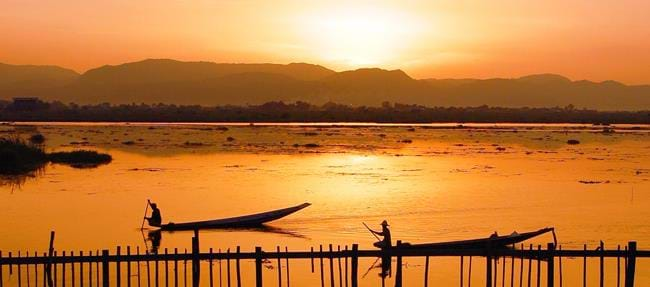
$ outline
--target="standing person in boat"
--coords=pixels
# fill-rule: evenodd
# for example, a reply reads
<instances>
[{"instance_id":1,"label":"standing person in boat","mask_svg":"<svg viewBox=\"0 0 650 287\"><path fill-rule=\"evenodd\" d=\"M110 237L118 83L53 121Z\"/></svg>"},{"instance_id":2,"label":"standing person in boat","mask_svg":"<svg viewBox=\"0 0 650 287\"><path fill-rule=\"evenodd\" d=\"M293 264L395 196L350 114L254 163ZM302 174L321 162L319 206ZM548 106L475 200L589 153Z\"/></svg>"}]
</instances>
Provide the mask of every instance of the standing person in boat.
<instances>
[{"instance_id":1,"label":"standing person in boat","mask_svg":"<svg viewBox=\"0 0 650 287\"><path fill-rule=\"evenodd\" d=\"M391 248L392 246L391 235L390 231L388 227L389 225L386 220L383 220L381 224L382 227L382 231L380 232L369 229L371 232L375 234L383 237L382 241L375 242L373 245L376 247L384 249L385 248Z\"/></svg>"},{"instance_id":2,"label":"standing person in boat","mask_svg":"<svg viewBox=\"0 0 650 287\"><path fill-rule=\"evenodd\" d=\"M146 217L144 218L148 220L148 223L150 226L159 227L161 226L162 220L161 213L159 209L158 208L156 203L152 203L149 199L148 201L148 205L149 204L152 210L152 214L151 217Z\"/></svg>"}]
</instances>

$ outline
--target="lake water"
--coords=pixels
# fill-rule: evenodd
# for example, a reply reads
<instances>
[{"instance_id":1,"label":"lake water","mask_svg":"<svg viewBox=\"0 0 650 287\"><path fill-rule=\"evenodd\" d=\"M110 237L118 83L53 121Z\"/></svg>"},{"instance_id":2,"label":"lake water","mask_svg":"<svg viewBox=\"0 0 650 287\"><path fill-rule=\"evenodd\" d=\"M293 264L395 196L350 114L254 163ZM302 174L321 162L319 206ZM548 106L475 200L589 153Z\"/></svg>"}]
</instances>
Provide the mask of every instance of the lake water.
<instances>
[{"instance_id":1,"label":"lake water","mask_svg":"<svg viewBox=\"0 0 650 287\"><path fill-rule=\"evenodd\" d=\"M268 250L286 246L291 250L305 250L321 244L348 245L359 243L362 249L371 248L375 239L363 226L362 221L377 229L384 218L389 221L394 239L411 242L431 242L485 237L495 231L506 234L554 226L562 248L595 248L602 239L608 249L635 239L641 249L650 249L650 126L616 126L614 133L602 132L603 127L587 125L439 124L435 125L311 124L172 124L22 123L0 126L0 136L27 136L39 132L47 138L46 150L94 149L112 154L113 163L90 169L77 169L61 165L49 165L34 177L2 179L0 188L0 251L46 250L50 230L56 230L56 249L61 250L94 250L128 245L151 248L140 228L147 198L159 204L164 220L178 222L219 218L265 211L310 202L313 206L270 224L270 230L214 230L201 232L201 249L233 249L238 245L246 252L259 245ZM432 264L431 279L445 286L458 284L458 259L437 259ZM163 232L160 248L190 248L192 232ZM320 276L308 272L309 266L292 266L292 285L297 286L316 286ZM421 285L422 261L406 258L405 283ZM641 261L637 278L642 286L650 283L649 264ZM362 280L363 286L377 286L378 278L374 271ZM565 276L565 284L577 286L579 271ZM552 241L551 235L545 235L529 243L544 244ZM564 268L581 267L582 261L568 259ZM481 282L483 273L476 268L473 284ZM271 281L276 271L268 270L264 273ZM568 139L578 140L580 144L568 145ZM371 262L361 261L364 271ZM243 280L252 283L252 274Z\"/></svg>"}]
</instances>

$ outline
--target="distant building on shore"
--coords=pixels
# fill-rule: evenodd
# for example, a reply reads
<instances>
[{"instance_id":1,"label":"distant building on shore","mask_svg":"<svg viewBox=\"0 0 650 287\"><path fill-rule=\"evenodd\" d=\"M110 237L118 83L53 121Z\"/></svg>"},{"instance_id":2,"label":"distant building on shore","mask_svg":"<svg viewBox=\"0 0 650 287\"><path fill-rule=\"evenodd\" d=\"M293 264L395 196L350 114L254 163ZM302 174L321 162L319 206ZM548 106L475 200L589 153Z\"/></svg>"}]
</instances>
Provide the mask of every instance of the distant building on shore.
<instances>
[{"instance_id":1,"label":"distant building on shore","mask_svg":"<svg viewBox=\"0 0 650 287\"><path fill-rule=\"evenodd\" d=\"M15 110L25 111L29 111L34 110L38 108L40 102L39 98L35 97L14 97L12 105Z\"/></svg>"}]
</instances>

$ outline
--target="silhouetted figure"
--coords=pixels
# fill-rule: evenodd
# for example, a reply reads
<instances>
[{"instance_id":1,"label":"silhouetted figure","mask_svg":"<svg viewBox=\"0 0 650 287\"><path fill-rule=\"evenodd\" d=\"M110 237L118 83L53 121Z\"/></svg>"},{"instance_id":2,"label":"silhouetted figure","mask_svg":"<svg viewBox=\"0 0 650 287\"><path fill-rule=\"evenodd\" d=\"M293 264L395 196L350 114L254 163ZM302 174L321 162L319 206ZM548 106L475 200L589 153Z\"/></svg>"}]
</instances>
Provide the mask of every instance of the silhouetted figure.
<instances>
[{"instance_id":1,"label":"silhouetted figure","mask_svg":"<svg viewBox=\"0 0 650 287\"><path fill-rule=\"evenodd\" d=\"M152 213L151 217L145 217L148 221L149 226L159 227L161 226L162 220L161 213L159 209L157 208L157 204L149 201L148 202L152 209Z\"/></svg>"},{"instance_id":2,"label":"silhouetted figure","mask_svg":"<svg viewBox=\"0 0 650 287\"><path fill-rule=\"evenodd\" d=\"M148 239L151 243L151 247L150 252L153 254L158 254L158 252L161 242L161 230L157 229L158 230L149 231L148 234Z\"/></svg>"},{"instance_id":3,"label":"silhouetted figure","mask_svg":"<svg viewBox=\"0 0 650 287\"><path fill-rule=\"evenodd\" d=\"M381 224L382 226L382 231L380 232L370 229L371 232L375 234L383 237L382 241L375 242L373 245L376 247L384 249L385 248L391 248L392 245L391 236L390 230L388 228L389 225L385 219Z\"/></svg>"}]
</instances>

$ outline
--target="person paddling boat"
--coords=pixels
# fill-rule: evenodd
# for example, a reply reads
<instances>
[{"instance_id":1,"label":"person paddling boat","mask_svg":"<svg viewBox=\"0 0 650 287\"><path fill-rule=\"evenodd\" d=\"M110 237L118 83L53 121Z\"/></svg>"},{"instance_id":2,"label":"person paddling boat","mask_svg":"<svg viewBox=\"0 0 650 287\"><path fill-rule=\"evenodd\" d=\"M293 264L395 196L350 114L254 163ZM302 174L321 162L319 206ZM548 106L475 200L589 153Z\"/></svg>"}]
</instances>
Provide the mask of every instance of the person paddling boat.
<instances>
[{"instance_id":1,"label":"person paddling boat","mask_svg":"<svg viewBox=\"0 0 650 287\"><path fill-rule=\"evenodd\" d=\"M383 220L381 224L382 228L382 231L376 231L369 228L368 228L372 233L383 237L384 238L380 241L376 242L373 244L375 247L384 249L385 248L392 248L391 233L388 227L389 225L387 221Z\"/></svg>"},{"instance_id":2,"label":"person paddling boat","mask_svg":"<svg viewBox=\"0 0 650 287\"><path fill-rule=\"evenodd\" d=\"M162 219L160 209L158 208L156 203L152 203L149 199L148 201L148 205L149 204L152 210L152 212L151 217L145 217L145 218L150 226L159 227L160 227L162 223Z\"/></svg>"}]
</instances>

